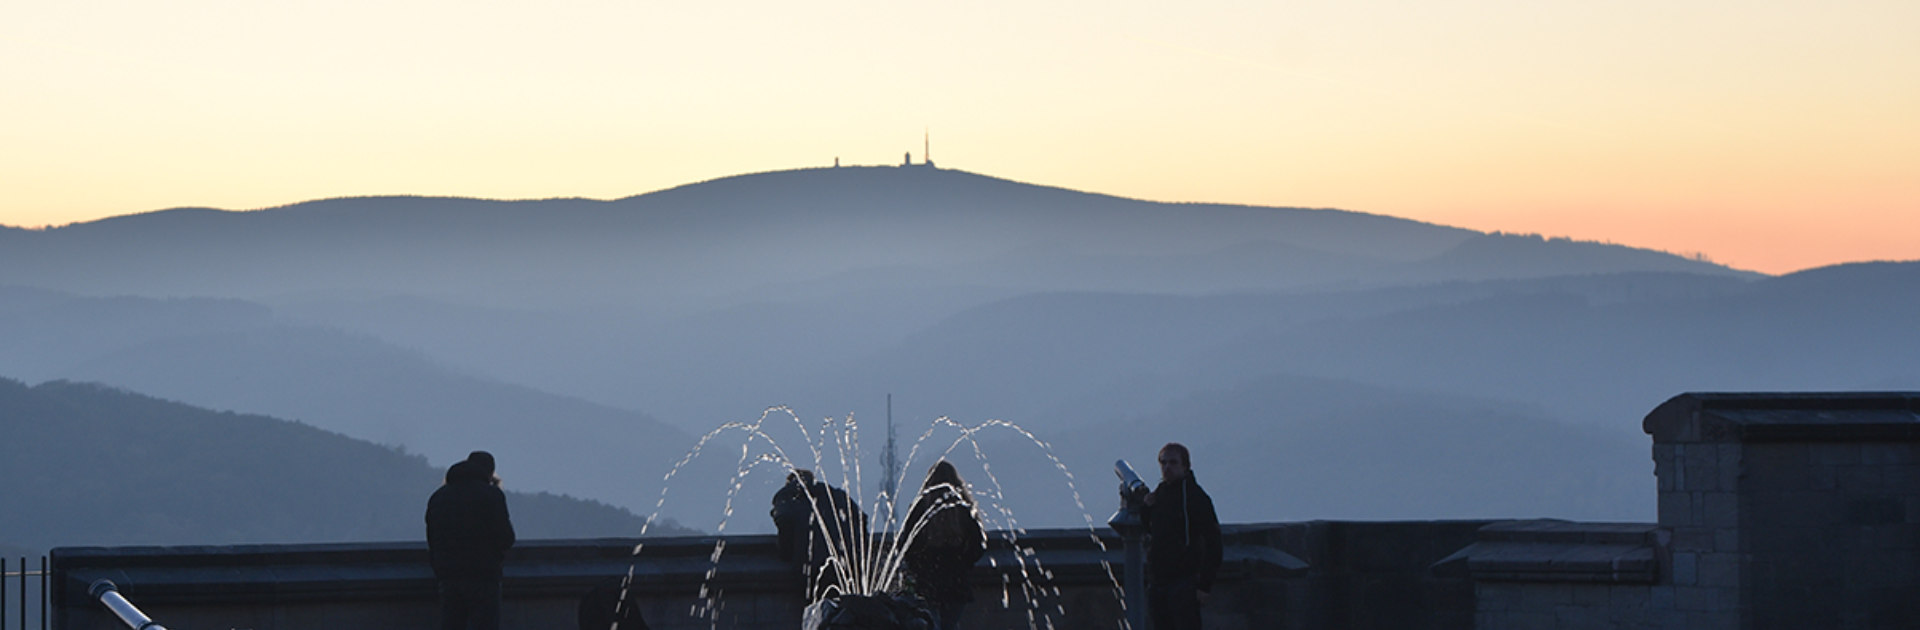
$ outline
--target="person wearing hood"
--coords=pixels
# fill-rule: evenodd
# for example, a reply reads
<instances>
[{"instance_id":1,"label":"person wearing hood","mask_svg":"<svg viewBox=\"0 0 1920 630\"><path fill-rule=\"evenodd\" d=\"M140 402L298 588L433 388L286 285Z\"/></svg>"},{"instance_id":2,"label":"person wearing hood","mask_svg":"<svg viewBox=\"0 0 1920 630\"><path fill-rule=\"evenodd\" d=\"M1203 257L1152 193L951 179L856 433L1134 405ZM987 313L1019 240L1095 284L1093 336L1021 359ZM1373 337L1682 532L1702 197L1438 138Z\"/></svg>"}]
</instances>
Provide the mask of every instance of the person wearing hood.
<instances>
[{"instance_id":1,"label":"person wearing hood","mask_svg":"<svg viewBox=\"0 0 1920 630\"><path fill-rule=\"evenodd\" d=\"M817 480L811 470L795 469L787 475L786 483L773 497L770 515L778 530L777 545L781 557L801 569L806 585L804 593L810 603L840 590L840 574L848 567L835 567L836 562L853 562L866 541L866 516L845 490Z\"/></svg>"},{"instance_id":2,"label":"person wearing hood","mask_svg":"<svg viewBox=\"0 0 1920 630\"><path fill-rule=\"evenodd\" d=\"M954 466L942 458L931 469L911 507L901 533L910 537L904 557L906 573L914 592L932 605L937 630L954 630L966 604L974 600L970 575L986 549L986 539L974 499Z\"/></svg>"},{"instance_id":3,"label":"person wearing hood","mask_svg":"<svg viewBox=\"0 0 1920 630\"><path fill-rule=\"evenodd\" d=\"M515 542L515 535L491 453L474 450L467 459L450 466L446 474L445 483L430 496L425 516L430 563L438 581L441 606L442 630L498 630L500 621L501 579L505 553Z\"/></svg>"},{"instance_id":4,"label":"person wearing hood","mask_svg":"<svg viewBox=\"0 0 1920 630\"><path fill-rule=\"evenodd\" d=\"M1147 559L1148 581L1148 610L1155 630L1198 630L1201 626L1201 608L1209 598L1223 555L1220 525L1211 499L1193 477L1188 448L1178 443L1168 443L1157 453L1163 480L1146 498L1142 517L1149 536Z\"/></svg>"}]
</instances>

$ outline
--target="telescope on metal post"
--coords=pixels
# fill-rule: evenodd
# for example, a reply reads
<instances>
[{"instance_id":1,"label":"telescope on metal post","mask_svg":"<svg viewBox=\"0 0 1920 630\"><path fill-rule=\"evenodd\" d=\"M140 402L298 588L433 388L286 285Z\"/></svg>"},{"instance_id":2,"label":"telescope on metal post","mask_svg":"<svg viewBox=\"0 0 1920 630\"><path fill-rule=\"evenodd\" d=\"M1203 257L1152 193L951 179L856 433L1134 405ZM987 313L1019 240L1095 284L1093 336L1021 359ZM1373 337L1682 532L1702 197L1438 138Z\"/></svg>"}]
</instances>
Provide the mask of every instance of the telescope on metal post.
<instances>
[{"instance_id":1,"label":"telescope on metal post","mask_svg":"<svg viewBox=\"0 0 1920 630\"><path fill-rule=\"evenodd\" d=\"M1119 508L1108 521L1108 526L1123 536L1125 561L1124 591L1126 615L1129 629L1145 630L1144 575L1144 548L1145 528L1141 515L1148 489L1126 460L1116 460L1114 471L1120 482L1119 491L1121 503Z\"/></svg>"},{"instance_id":2,"label":"telescope on metal post","mask_svg":"<svg viewBox=\"0 0 1920 630\"><path fill-rule=\"evenodd\" d=\"M125 624L133 630L167 630L165 627L149 618L136 607L117 592L117 588L113 582L104 579L93 582L89 590L90 594L97 599L111 611Z\"/></svg>"}]
</instances>

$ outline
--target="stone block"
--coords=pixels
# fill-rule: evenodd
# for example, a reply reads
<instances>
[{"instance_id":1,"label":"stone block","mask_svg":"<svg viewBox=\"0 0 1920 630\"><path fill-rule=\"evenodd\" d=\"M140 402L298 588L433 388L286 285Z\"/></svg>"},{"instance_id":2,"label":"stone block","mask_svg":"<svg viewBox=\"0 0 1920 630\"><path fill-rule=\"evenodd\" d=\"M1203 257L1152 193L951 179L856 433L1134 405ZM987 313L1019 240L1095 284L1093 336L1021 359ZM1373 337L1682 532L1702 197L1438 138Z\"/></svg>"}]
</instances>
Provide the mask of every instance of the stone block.
<instances>
[{"instance_id":1,"label":"stone block","mask_svg":"<svg viewBox=\"0 0 1920 630\"><path fill-rule=\"evenodd\" d=\"M1544 628L1552 628L1556 622L1556 616L1550 610L1540 612L1514 612L1501 615L1490 627L1497 628L1519 630L1534 630Z\"/></svg>"},{"instance_id":2,"label":"stone block","mask_svg":"<svg viewBox=\"0 0 1920 630\"><path fill-rule=\"evenodd\" d=\"M1747 444L1742 455L1745 466L1745 476L1742 480L1742 490L1781 491L1805 490L1810 488L1808 445L1799 443L1769 443L1765 444Z\"/></svg>"},{"instance_id":3,"label":"stone block","mask_svg":"<svg viewBox=\"0 0 1920 630\"><path fill-rule=\"evenodd\" d=\"M1682 616L1682 620L1678 627L1690 630L1740 630L1740 616L1737 611L1688 611Z\"/></svg>"},{"instance_id":4,"label":"stone block","mask_svg":"<svg viewBox=\"0 0 1920 630\"><path fill-rule=\"evenodd\" d=\"M1686 451L1683 466L1686 472L1684 489L1694 491L1710 491L1719 490L1720 474L1719 449L1712 445L1703 445Z\"/></svg>"},{"instance_id":5,"label":"stone block","mask_svg":"<svg viewBox=\"0 0 1920 630\"><path fill-rule=\"evenodd\" d=\"M1845 559L1834 553L1791 552L1759 554L1749 561L1744 575L1750 575L1754 580L1752 587L1758 589L1779 588L1828 590L1844 588L1845 577Z\"/></svg>"},{"instance_id":6,"label":"stone block","mask_svg":"<svg viewBox=\"0 0 1920 630\"><path fill-rule=\"evenodd\" d=\"M1673 529L1669 545L1674 552L1701 552L1714 550L1716 545L1715 529L1704 527L1686 527Z\"/></svg>"},{"instance_id":7,"label":"stone block","mask_svg":"<svg viewBox=\"0 0 1920 630\"><path fill-rule=\"evenodd\" d=\"M1675 604L1676 608L1683 611L1717 611L1721 609L1720 597L1721 589L1717 588L1693 586L1675 586L1674 590Z\"/></svg>"},{"instance_id":8,"label":"stone block","mask_svg":"<svg viewBox=\"0 0 1920 630\"><path fill-rule=\"evenodd\" d=\"M1603 609L1610 605L1609 586L1604 584L1594 584L1592 585L1577 585L1573 587L1573 606Z\"/></svg>"},{"instance_id":9,"label":"stone block","mask_svg":"<svg viewBox=\"0 0 1920 630\"><path fill-rule=\"evenodd\" d=\"M1699 524L1711 528L1723 528L1736 527L1740 525L1739 517L1740 513L1738 497L1733 492L1708 492L1702 494L1703 511L1699 512L1701 520Z\"/></svg>"},{"instance_id":10,"label":"stone block","mask_svg":"<svg viewBox=\"0 0 1920 630\"><path fill-rule=\"evenodd\" d=\"M1881 468L1886 489L1889 493L1910 495L1920 494L1920 465L1907 464L1885 466Z\"/></svg>"},{"instance_id":11,"label":"stone block","mask_svg":"<svg viewBox=\"0 0 1920 630\"><path fill-rule=\"evenodd\" d=\"M1737 489L1741 480L1744 476L1744 451L1741 444L1731 442L1714 445L1718 452L1719 471L1720 475L1719 487L1723 489Z\"/></svg>"},{"instance_id":12,"label":"stone block","mask_svg":"<svg viewBox=\"0 0 1920 630\"><path fill-rule=\"evenodd\" d=\"M1839 488L1839 466L1811 466L1808 471L1810 488L1817 490L1833 490Z\"/></svg>"},{"instance_id":13,"label":"stone block","mask_svg":"<svg viewBox=\"0 0 1920 630\"><path fill-rule=\"evenodd\" d=\"M1911 586L1880 589L1866 595L1868 602L1865 607L1868 614L1868 626L1875 628L1911 628L1920 627L1920 598L1912 597Z\"/></svg>"},{"instance_id":14,"label":"stone block","mask_svg":"<svg viewBox=\"0 0 1920 630\"><path fill-rule=\"evenodd\" d=\"M1697 579L1699 585L1717 587L1735 587L1739 585L1740 566L1738 553L1714 553L1697 556Z\"/></svg>"},{"instance_id":15,"label":"stone block","mask_svg":"<svg viewBox=\"0 0 1920 630\"><path fill-rule=\"evenodd\" d=\"M1818 443L1807 445L1808 462L1817 465L1840 466L1853 466L1861 464L1861 446L1856 443Z\"/></svg>"},{"instance_id":16,"label":"stone block","mask_svg":"<svg viewBox=\"0 0 1920 630\"><path fill-rule=\"evenodd\" d=\"M1673 564L1671 572L1673 584L1681 586L1693 586L1698 584L1697 565L1697 554L1689 552L1676 552L1671 555Z\"/></svg>"},{"instance_id":17,"label":"stone block","mask_svg":"<svg viewBox=\"0 0 1920 630\"><path fill-rule=\"evenodd\" d=\"M1693 527L1697 525L1692 508L1692 498L1688 492L1660 492L1657 499L1657 516L1659 524L1665 527L1680 528Z\"/></svg>"},{"instance_id":18,"label":"stone block","mask_svg":"<svg viewBox=\"0 0 1920 630\"><path fill-rule=\"evenodd\" d=\"M1649 607L1651 600L1651 587L1643 585L1632 585L1617 584L1608 586L1609 606L1615 610L1625 610L1638 611Z\"/></svg>"},{"instance_id":19,"label":"stone block","mask_svg":"<svg viewBox=\"0 0 1920 630\"><path fill-rule=\"evenodd\" d=\"M1555 611L1555 622L1552 627L1556 630L1614 630L1615 626L1610 619L1609 611L1605 609L1596 609L1573 606L1567 606Z\"/></svg>"},{"instance_id":20,"label":"stone block","mask_svg":"<svg viewBox=\"0 0 1920 630\"><path fill-rule=\"evenodd\" d=\"M1846 524L1855 527L1867 527L1893 525L1903 523L1906 515L1905 500L1895 497L1870 497L1852 499L1847 502Z\"/></svg>"},{"instance_id":21,"label":"stone block","mask_svg":"<svg viewBox=\"0 0 1920 630\"><path fill-rule=\"evenodd\" d=\"M1744 493L1745 511L1743 524L1749 526L1755 542L1762 530L1810 530L1843 524L1846 517L1846 497L1838 492L1800 490L1796 491L1768 491Z\"/></svg>"},{"instance_id":22,"label":"stone block","mask_svg":"<svg viewBox=\"0 0 1920 630\"><path fill-rule=\"evenodd\" d=\"M1916 542L1916 532L1920 532L1920 526L1909 525L1896 520L1889 524L1854 528L1855 548L1886 553L1914 549Z\"/></svg>"},{"instance_id":23,"label":"stone block","mask_svg":"<svg viewBox=\"0 0 1920 630\"><path fill-rule=\"evenodd\" d=\"M1740 551L1740 537L1738 528L1720 528L1713 530L1713 550L1717 552L1734 553Z\"/></svg>"},{"instance_id":24,"label":"stone block","mask_svg":"<svg viewBox=\"0 0 1920 630\"><path fill-rule=\"evenodd\" d=\"M1883 475L1881 467L1867 466L1843 466L1836 470L1837 477L1836 482L1839 489L1849 492L1870 492L1875 493L1883 491L1884 487Z\"/></svg>"},{"instance_id":25,"label":"stone block","mask_svg":"<svg viewBox=\"0 0 1920 630\"><path fill-rule=\"evenodd\" d=\"M1900 567L1895 566L1898 555L1879 550L1863 549L1850 552L1846 556L1844 584L1851 590L1870 589L1876 587L1898 586L1897 579Z\"/></svg>"},{"instance_id":26,"label":"stone block","mask_svg":"<svg viewBox=\"0 0 1920 630\"><path fill-rule=\"evenodd\" d=\"M1649 608L1657 610L1677 610L1675 600L1675 587L1669 586L1654 586L1649 588Z\"/></svg>"},{"instance_id":27,"label":"stone block","mask_svg":"<svg viewBox=\"0 0 1920 630\"><path fill-rule=\"evenodd\" d=\"M1907 466L1920 464L1920 453L1915 452L1920 446L1910 442L1904 443L1886 443L1878 442L1861 444L1861 463L1865 465L1878 466Z\"/></svg>"},{"instance_id":28,"label":"stone block","mask_svg":"<svg viewBox=\"0 0 1920 630\"><path fill-rule=\"evenodd\" d=\"M1524 588L1521 594L1521 603L1520 608L1527 610L1551 610L1557 606L1573 603L1572 585L1564 583L1533 583Z\"/></svg>"}]
</instances>

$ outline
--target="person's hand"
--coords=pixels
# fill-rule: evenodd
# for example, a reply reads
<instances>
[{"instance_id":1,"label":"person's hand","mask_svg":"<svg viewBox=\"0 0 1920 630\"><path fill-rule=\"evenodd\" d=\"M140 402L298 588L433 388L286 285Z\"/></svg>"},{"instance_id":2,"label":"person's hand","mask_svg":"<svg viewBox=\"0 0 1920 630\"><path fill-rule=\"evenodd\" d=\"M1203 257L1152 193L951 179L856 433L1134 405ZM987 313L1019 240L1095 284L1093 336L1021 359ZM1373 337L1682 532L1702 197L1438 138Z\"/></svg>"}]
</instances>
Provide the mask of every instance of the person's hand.
<instances>
[{"instance_id":1,"label":"person's hand","mask_svg":"<svg viewBox=\"0 0 1920 630\"><path fill-rule=\"evenodd\" d=\"M1198 605L1205 606L1210 598L1210 594L1208 591L1196 589L1196 598Z\"/></svg>"},{"instance_id":2,"label":"person's hand","mask_svg":"<svg viewBox=\"0 0 1920 630\"><path fill-rule=\"evenodd\" d=\"M1156 503L1157 493L1150 492L1145 495L1145 497L1143 501L1145 505L1152 506Z\"/></svg>"}]
</instances>

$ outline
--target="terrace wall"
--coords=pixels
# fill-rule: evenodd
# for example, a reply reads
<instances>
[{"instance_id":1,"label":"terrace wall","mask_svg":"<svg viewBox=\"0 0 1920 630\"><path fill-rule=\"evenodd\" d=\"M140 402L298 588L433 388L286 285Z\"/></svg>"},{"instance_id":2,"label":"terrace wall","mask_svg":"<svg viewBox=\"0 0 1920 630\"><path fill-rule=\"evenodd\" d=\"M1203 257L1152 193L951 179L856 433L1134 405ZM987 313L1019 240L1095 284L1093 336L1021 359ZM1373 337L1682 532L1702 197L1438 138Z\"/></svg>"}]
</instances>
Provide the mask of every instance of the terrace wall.
<instances>
[{"instance_id":1,"label":"terrace wall","mask_svg":"<svg viewBox=\"0 0 1920 630\"><path fill-rule=\"evenodd\" d=\"M432 628L436 620L434 585L422 543L371 544L198 547L68 548L54 550L54 627L63 630L119 630L116 620L85 594L93 580L113 579L121 594L173 630L226 629ZM1322 628L1464 630L1472 627L1473 585L1465 576L1433 576L1428 565L1469 542L1483 522L1336 522L1228 525L1226 561L1206 616L1209 629ZM719 563L713 563L715 538L647 539L638 556L632 555L638 540L529 541L513 549L506 570L503 628L573 628L579 598L595 585L619 581L631 568L644 617L656 629L726 628L791 630L798 626L803 607L798 576L777 560L771 536L728 536ZM1012 546L996 531L994 546L975 572L976 602L967 609L964 627L1015 628L1042 628L1121 628L1124 615L1114 577L1121 574L1122 542L1110 531L1095 536L1083 530L1031 530ZM717 609L704 610L702 588L719 594ZM1029 598L1020 586L1032 582L1042 594Z\"/></svg>"}]
</instances>

